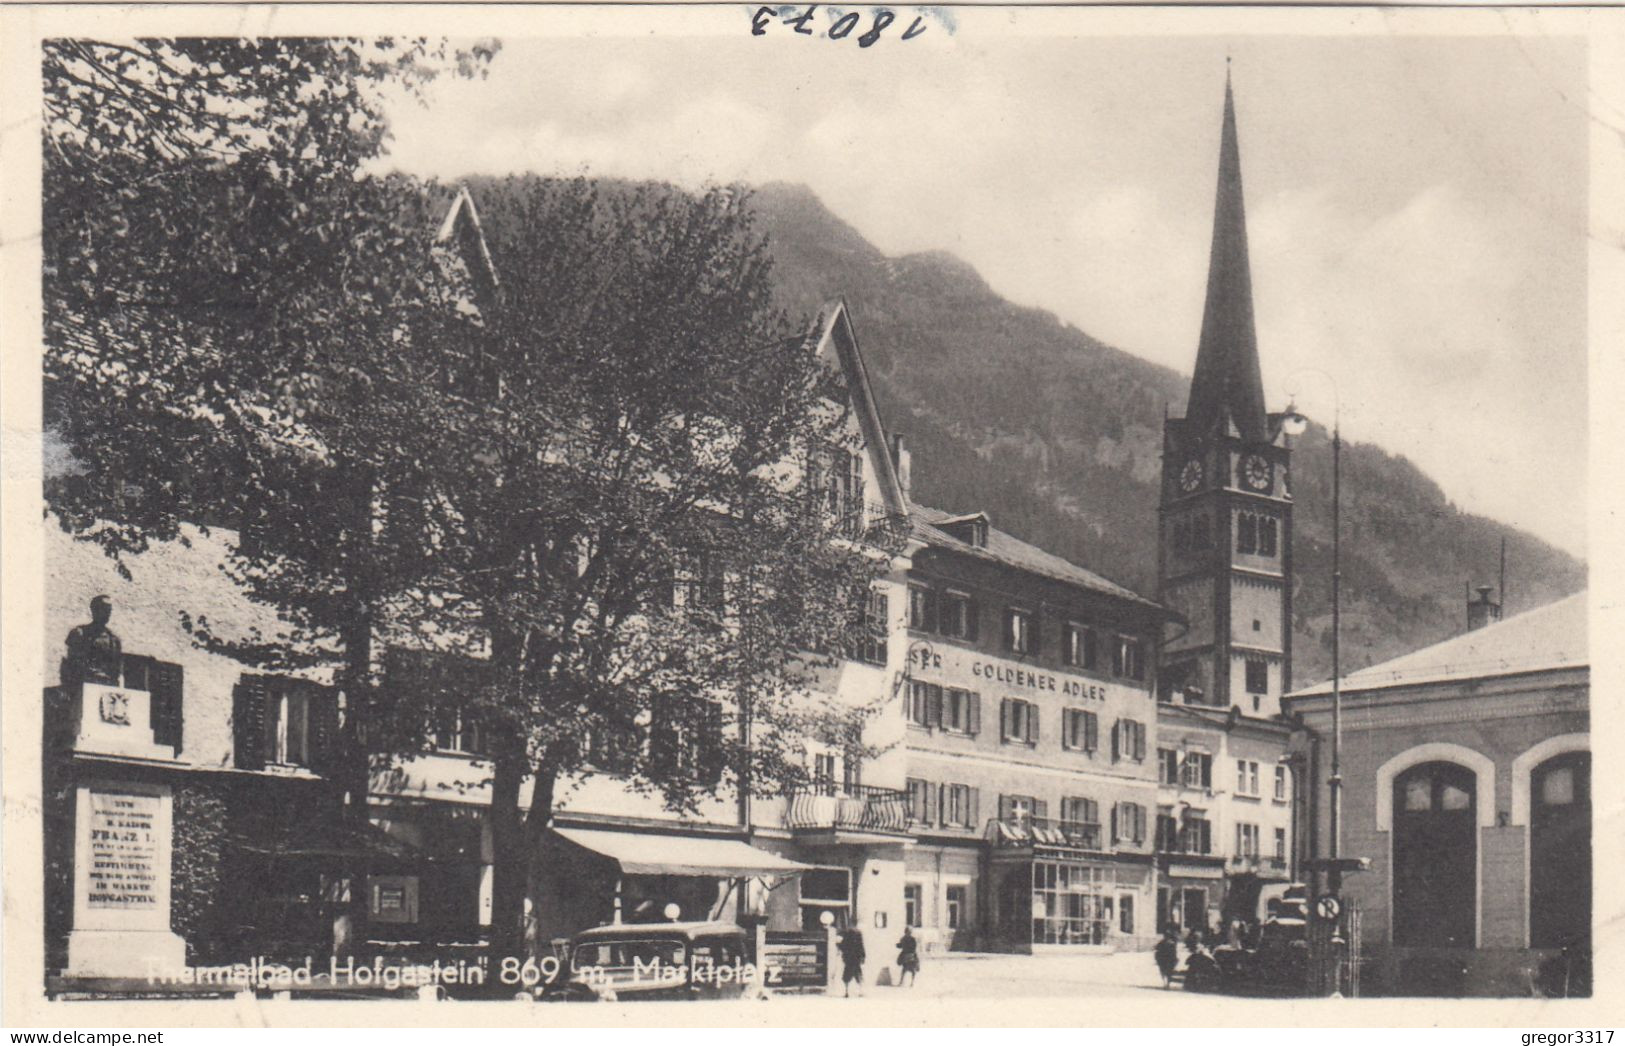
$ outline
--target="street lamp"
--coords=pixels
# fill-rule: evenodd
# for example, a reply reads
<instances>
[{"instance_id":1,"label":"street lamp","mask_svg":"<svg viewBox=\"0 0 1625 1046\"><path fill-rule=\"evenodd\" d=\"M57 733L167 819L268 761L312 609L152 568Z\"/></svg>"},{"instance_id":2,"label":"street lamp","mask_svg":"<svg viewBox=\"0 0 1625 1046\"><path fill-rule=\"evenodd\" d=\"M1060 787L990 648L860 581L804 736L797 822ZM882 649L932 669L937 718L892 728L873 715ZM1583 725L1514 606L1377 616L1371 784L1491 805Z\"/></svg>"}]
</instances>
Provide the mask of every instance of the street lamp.
<instances>
[{"instance_id":1,"label":"street lamp","mask_svg":"<svg viewBox=\"0 0 1625 1046\"><path fill-rule=\"evenodd\" d=\"M1334 420L1332 436L1333 464L1333 544L1332 595L1333 632L1332 725L1331 771L1329 779L1329 847L1328 890L1334 894L1340 893L1341 872L1337 865L1340 855L1341 799L1342 779L1340 769L1341 731L1340 654L1340 447L1340 406L1336 381L1323 371L1306 369L1297 373L1319 374L1332 388ZM1291 436L1300 435L1307 430L1308 418L1296 409L1294 396L1282 418L1282 431Z\"/></svg>"}]
</instances>

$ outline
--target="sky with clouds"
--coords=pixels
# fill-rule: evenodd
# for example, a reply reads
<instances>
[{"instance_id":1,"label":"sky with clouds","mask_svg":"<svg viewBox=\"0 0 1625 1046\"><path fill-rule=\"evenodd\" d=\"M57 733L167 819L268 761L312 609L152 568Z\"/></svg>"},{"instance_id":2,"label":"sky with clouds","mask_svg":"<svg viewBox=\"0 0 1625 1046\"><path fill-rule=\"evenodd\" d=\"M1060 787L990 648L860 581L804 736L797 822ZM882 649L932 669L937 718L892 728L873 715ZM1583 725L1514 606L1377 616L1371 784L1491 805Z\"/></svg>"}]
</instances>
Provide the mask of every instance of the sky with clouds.
<instances>
[{"instance_id":1,"label":"sky with clouds","mask_svg":"<svg viewBox=\"0 0 1625 1046\"><path fill-rule=\"evenodd\" d=\"M793 34L778 21L753 38L745 7L710 10L678 31L653 31L657 15L628 7L599 20L534 11L529 36L507 35L485 81L439 83L427 108L399 105L389 166L440 177L527 171L667 179L683 184L786 180L808 184L834 212L888 254L940 248L964 258L1009 300L1044 308L1106 342L1188 374L1194 362L1206 274L1226 55L1232 60L1264 380L1272 409L1294 393L1305 410L1329 419L1336 388L1346 438L1374 442L1417 463L1459 506L1515 524L1579 555L1586 552L1587 55L1584 40L1535 34L1411 37L1397 32L1098 34L1098 12L1001 9L927 16L924 33L904 43L895 25L873 46ZM826 30L831 15L821 8L811 27ZM1019 365L1019 345L1000 348Z\"/></svg>"}]
</instances>

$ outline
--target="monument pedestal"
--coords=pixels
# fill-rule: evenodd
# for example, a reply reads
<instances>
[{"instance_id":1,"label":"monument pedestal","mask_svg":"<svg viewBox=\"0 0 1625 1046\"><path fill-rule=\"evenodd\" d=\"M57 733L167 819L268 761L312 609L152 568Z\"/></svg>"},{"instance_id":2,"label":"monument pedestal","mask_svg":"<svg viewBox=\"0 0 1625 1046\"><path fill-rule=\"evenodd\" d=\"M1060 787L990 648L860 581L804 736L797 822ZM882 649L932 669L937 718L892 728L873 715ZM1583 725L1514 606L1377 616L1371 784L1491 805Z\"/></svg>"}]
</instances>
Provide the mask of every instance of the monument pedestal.
<instances>
[{"instance_id":1,"label":"monument pedestal","mask_svg":"<svg viewBox=\"0 0 1625 1046\"><path fill-rule=\"evenodd\" d=\"M172 846L172 794L168 786L145 783L96 781L77 787L73 927L68 938L68 976L149 978L178 972L185 966L185 942L170 929Z\"/></svg>"}]
</instances>

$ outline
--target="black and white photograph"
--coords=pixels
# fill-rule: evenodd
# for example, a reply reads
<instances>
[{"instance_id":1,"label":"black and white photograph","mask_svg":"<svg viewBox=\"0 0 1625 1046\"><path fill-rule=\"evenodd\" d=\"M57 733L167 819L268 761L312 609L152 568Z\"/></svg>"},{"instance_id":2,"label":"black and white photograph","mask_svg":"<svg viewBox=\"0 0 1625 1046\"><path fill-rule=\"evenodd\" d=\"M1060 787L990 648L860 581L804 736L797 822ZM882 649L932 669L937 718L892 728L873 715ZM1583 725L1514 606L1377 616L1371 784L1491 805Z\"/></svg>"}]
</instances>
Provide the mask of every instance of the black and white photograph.
<instances>
[{"instance_id":1,"label":"black and white photograph","mask_svg":"<svg viewBox=\"0 0 1625 1046\"><path fill-rule=\"evenodd\" d=\"M1625 19L1618 10L573 4L506 7L12 7L5 12L5 461L5 992L14 1025L713 1026L1212 1024L1598 1024L1623 924L1607 864L1620 856L1619 782L1592 770L1591 641L1618 626L1618 338L1625 165Z\"/></svg>"}]
</instances>

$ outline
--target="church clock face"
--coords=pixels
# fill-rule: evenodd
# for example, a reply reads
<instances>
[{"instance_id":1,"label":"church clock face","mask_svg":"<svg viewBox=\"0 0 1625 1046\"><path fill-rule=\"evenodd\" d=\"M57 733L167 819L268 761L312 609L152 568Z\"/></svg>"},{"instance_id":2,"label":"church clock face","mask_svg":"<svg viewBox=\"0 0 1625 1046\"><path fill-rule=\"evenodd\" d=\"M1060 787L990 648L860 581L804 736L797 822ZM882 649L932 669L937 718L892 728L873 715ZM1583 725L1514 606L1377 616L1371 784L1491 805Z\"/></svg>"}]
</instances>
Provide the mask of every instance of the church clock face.
<instances>
[{"instance_id":1,"label":"church clock face","mask_svg":"<svg viewBox=\"0 0 1625 1046\"><path fill-rule=\"evenodd\" d=\"M1203 477L1203 468L1200 460L1192 459L1185 464L1180 473L1179 479L1180 489L1185 493L1192 493L1200 487Z\"/></svg>"},{"instance_id":2,"label":"church clock face","mask_svg":"<svg viewBox=\"0 0 1625 1046\"><path fill-rule=\"evenodd\" d=\"M1242 472L1244 480L1249 488L1256 491L1266 491L1270 488L1271 474L1271 467L1268 461L1262 456L1258 454L1251 454L1245 458L1242 464Z\"/></svg>"}]
</instances>

